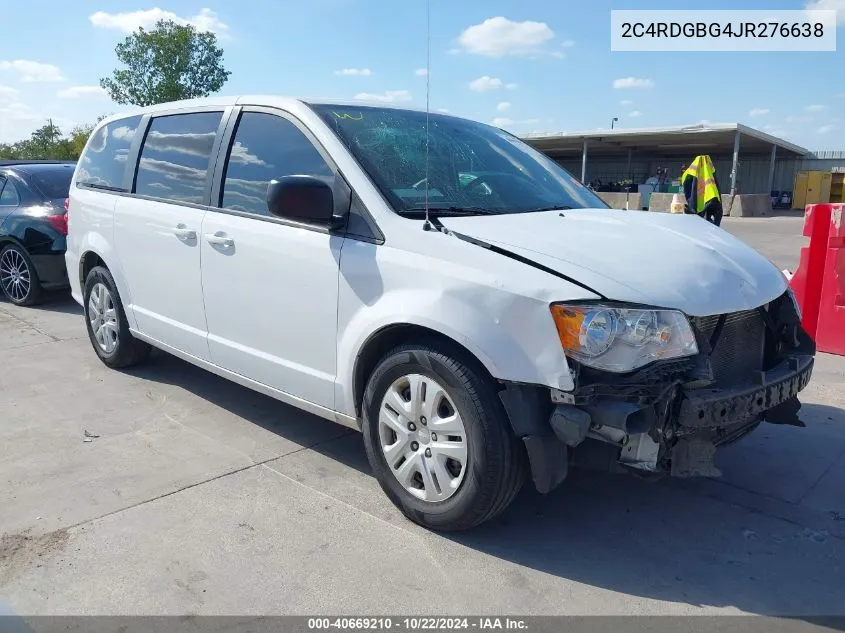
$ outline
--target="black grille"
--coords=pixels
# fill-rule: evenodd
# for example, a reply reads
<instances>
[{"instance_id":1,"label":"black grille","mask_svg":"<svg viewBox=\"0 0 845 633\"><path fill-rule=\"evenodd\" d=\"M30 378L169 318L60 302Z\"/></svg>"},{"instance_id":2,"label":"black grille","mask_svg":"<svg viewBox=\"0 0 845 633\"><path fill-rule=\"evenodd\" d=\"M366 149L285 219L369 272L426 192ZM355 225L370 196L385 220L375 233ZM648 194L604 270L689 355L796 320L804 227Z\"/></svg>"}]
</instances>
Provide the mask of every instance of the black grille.
<instances>
[{"instance_id":1,"label":"black grille","mask_svg":"<svg viewBox=\"0 0 845 633\"><path fill-rule=\"evenodd\" d=\"M714 379L718 382L742 383L753 381L755 372L763 370L766 326L763 317L757 309L727 314L725 321L711 354L710 360ZM707 340L711 340L721 316L698 317L693 320L694 326Z\"/></svg>"}]
</instances>

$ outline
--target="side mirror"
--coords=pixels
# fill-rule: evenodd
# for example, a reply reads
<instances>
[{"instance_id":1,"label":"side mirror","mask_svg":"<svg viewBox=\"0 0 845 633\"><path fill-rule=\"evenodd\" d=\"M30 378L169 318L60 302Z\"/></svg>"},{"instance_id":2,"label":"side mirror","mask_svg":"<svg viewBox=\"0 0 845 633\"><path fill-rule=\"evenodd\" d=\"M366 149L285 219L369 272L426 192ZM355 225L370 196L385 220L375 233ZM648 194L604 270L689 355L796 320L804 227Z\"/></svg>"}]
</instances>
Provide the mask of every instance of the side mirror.
<instances>
[{"instance_id":1,"label":"side mirror","mask_svg":"<svg viewBox=\"0 0 845 633\"><path fill-rule=\"evenodd\" d=\"M314 177L301 175L291 175L270 181L267 192L267 203L270 213L278 217L306 223L335 228L340 220L334 214L334 198L331 186L323 180Z\"/></svg>"}]
</instances>

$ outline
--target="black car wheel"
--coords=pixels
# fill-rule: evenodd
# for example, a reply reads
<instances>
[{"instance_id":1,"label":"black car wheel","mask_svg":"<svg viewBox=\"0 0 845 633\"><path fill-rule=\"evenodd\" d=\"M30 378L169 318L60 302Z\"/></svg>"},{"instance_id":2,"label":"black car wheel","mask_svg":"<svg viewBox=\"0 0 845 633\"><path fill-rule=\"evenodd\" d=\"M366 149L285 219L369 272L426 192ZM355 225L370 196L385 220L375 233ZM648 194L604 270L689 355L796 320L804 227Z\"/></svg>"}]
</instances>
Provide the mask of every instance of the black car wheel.
<instances>
[{"instance_id":1,"label":"black car wheel","mask_svg":"<svg viewBox=\"0 0 845 633\"><path fill-rule=\"evenodd\" d=\"M26 251L15 244L8 244L0 250L0 286L8 299L16 305L23 306L33 305L41 298L42 290L37 274L30 258Z\"/></svg>"},{"instance_id":2,"label":"black car wheel","mask_svg":"<svg viewBox=\"0 0 845 633\"><path fill-rule=\"evenodd\" d=\"M403 345L386 354L370 378L363 399L363 433L368 458L377 480L391 501L411 520L430 529L449 531L469 529L496 516L508 506L521 488L527 469L523 446L514 435L492 380L480 366L455 346L433 341L429 343Z\"/></svg>"},{"instance_id":3,"label":"black car wheel","mask_svg":"<svg viewBox=\"0 0 845 633\"><path fill-rule=\"evenodd\" d=\"M88 335L94 349L101 361L111 368L126 368L144 361L149 356L151 349L150 345L132 336L115 282L110 272L104 267L96 266L89 272L84 285L84 308Z\"/></svg>"}]
</instances>

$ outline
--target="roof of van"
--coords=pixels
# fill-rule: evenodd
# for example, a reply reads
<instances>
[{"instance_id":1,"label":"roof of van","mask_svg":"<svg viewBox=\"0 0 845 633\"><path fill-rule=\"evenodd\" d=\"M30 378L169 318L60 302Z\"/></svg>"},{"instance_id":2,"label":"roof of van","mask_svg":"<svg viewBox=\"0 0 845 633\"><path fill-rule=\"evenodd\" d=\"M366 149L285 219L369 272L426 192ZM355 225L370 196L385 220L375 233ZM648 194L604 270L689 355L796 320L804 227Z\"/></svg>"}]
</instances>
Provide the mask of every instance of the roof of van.
<instances>
[{"instance_id":1,"label":"roof of van","mask_svg":"<svg viewBox=\"0 0 845 633\"><path fill-rule=\"evenodd\" d=\"M129 116L180 109L207 106L259 105L284 108L284 109L304 105L332 105L346 107L374 107L415 111L424 111L424 109L377 101L325 99L317 98L297 98L278 95L262 94L246 95L219 96L168 102L147 106L130 108L107 118L103 122L111 121ZM444 115L440 111L431 114Z\"/></svg>"}]
</instances>

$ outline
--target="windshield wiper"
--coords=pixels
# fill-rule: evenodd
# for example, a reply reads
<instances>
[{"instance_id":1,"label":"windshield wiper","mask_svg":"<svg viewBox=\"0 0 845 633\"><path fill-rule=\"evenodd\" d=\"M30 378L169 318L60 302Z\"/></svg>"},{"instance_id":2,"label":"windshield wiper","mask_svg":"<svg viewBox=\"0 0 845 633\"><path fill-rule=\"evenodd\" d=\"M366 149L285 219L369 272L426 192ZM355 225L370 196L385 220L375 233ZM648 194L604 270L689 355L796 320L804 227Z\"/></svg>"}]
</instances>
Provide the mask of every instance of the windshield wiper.
<instances>
[{"instance_id":1,"label":"windshield wiper","mask_svg":"<svg viewBox=\"0 0 845 633\"><path fill-rule=\"evenodd\" d=\"M428 206L428 215L441 217L452 216L492 215L494 212L488 209L480 207L440 206ZM426 213L426 207L422 206L417 206L398 211L399 215L424 218Z\"/></svg>"},{"instance_id":2,"label":"windshield wiper","mask_svg":"<svg viewBox=\"0 0 845 633\"><path fill-rule=\"evenodd\" d=\"M543 212L548 211L552 211L571 210L574 208L570 206L549 206L547 207L543 207L528 209L521 211L521 213Z\"/></svg>"}]
</instances>

